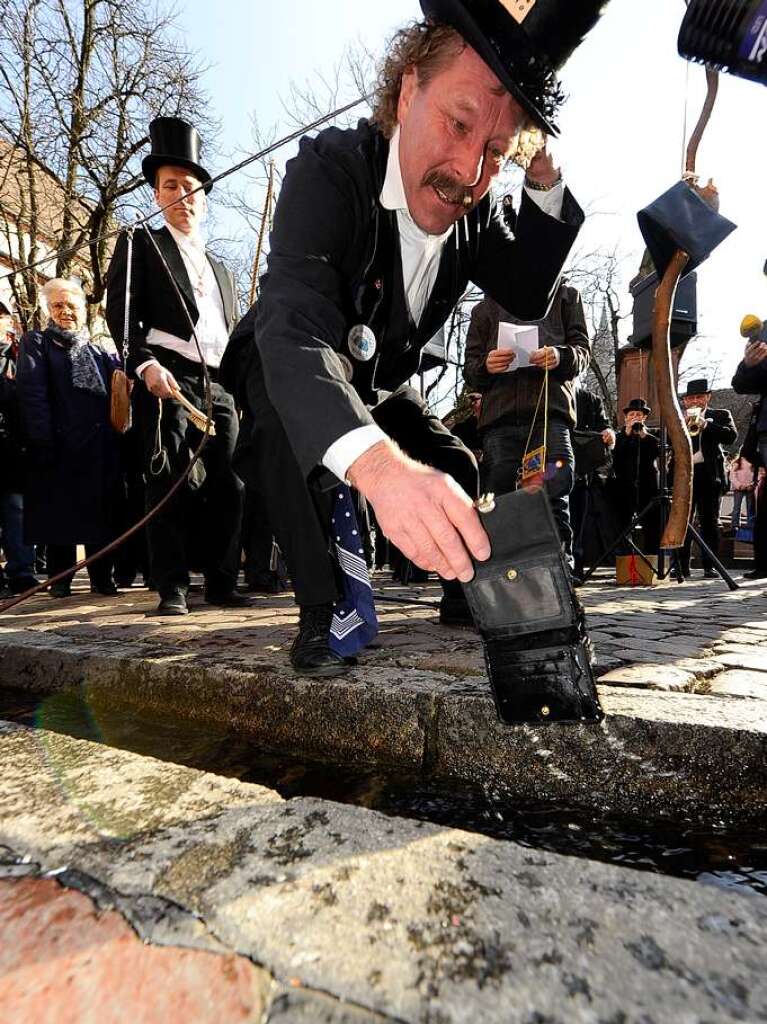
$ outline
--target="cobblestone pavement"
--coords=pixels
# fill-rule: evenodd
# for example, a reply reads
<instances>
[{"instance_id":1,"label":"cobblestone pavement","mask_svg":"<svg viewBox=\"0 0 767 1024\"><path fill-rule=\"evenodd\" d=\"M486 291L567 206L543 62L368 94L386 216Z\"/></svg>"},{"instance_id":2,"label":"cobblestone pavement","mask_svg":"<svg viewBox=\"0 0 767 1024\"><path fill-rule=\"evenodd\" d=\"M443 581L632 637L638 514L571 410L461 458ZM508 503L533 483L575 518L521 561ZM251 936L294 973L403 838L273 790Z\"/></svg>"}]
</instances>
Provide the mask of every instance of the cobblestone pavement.
<instances>
[{"instance_id":1,"label":"cobblestone pavement","mask_svg":"<svg viewBox=\"0 0 767 1024\"><path fill-rule=\"evenodd\" d=\"M605 575L579 592L587 610L589 630L597 654L600 682L605 685L712 694L751 700L767 700L767 597L762 584L743 581L739 590L731 594L721 581L696 578L682 585L671 583L649 588L619 588ZM116 598L91 596L85 581L78 581L72 598L55 600L43 594L2 617L0 636L8 642L23 641L24 630L45 631L71 641L128 644L137 656L161 658L180 654L196 663L230 666L284 665L297 618L291 594L267 597L253 594L251 607L234 611L205 606L199 591L190 594L190 616L170 620L151 616L157 596L141 588L124 591ZM376 644L365 653L363 664L373 667L422 668L462 677L484 675L480 647L474 634L439 626L435 606L440 590L435 584L405 588L392 585L388 574L377 573L374 583L377 592L401 602L411 599L425 604L379 602L380 632Z\"/></svg>"}]
</instances>

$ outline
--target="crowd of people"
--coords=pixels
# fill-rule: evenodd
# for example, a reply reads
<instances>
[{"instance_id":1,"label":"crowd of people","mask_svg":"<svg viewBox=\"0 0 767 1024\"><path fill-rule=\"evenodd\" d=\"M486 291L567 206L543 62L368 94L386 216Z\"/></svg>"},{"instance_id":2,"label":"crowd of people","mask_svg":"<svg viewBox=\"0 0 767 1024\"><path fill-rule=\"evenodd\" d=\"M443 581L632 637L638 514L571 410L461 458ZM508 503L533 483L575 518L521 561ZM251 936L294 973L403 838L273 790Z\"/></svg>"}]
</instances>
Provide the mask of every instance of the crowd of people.
<instances>
[{"instance_id":1,"label":"crowd of people","mask_svg":"<svg viewBox=\"0 0 767 1024\"><path fill-rule=\"evenodd\" d=\"M363 619L342 603L348 580L365 584L368 563L386 558L406 580L413 572L436 573L443 588L439 619L446 625L473 625L463 588L491 551L475 505L481 490L501 494L538 479L548 492L566 559L577 575L588 565L585 523L608 501L618 534L642 511L642 549L658 551L659 440L645 425L651 410L641 395L628 402L621 427L608 421L598 399L579 386L591 360L591 344L579 294L561 276L584 216L546 145L562 95L554 74L595 23L603 4L569 5L556 35L502 3L472 6L421 0L426 19L397 33L385 60L369 121L305 138L288 164L274 218L267 271L255 306L240 318L233 275L204 243L201 228L213 182L201 161L199 133L179 117L160 117L150 124L151 150L142 163L164 225L119 236L107 275L106 321L132 386L132 429L116 431L112 405L119 359L91 341L86 324L86 296L76 280L52 279L42 291L43 327L0 346L1 423L0 507L6 581L13 593L30 587L43 552L56 599L70 595L76 544L93 554L158 504L144 535L89 565L91 591L108 596L139 577L159 594L155 615L187 615L191 570L202 572L206 603L235 608L248 602L237 586L244 548L247 584L254 590L277 592L289 578L301 613L290 661L297 672L331 676L347 671L350 657L332 641ZM474 309L467 341L465 375L475 415L451 432L409 385L426 344L444 324L471 280L486 296ZM708 409L709 385L693 381L682 401L696 408L694 499L704 539L717 552L719 503L725 484L723 448L736 442L730 414ZM510 158L524 162L525 178L519 209L495 201L492 185ZM767 345L750 349L736 379L759 394L767 391ZM537 339L525 349L499 345L499 333L533 323ZM767 463L767 403L755 419L756 450ZM207 417L213 427L198 461L194 455ZM370 543L370 529L389 540L388 555ZM749 489L744 452L735 479ZM521 161L521 136L538 140ZM162 501L182 475L186 483L168 503ZM524 73L512 56L524 52ZM689 547L681 563L689 574Z\"/></svg>"}]
</instances>

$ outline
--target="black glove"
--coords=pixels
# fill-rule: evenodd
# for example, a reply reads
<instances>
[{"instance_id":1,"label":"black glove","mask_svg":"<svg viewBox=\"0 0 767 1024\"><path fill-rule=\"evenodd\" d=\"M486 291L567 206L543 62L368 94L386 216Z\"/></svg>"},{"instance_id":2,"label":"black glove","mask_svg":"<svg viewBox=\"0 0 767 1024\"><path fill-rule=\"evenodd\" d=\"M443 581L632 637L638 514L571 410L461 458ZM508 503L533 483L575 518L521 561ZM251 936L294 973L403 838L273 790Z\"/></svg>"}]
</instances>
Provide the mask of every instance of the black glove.
<instances>
[{"instance_id":1,"label":"black glove","mask_svg":"<svg viewBox=\"0 0 767 1024\"><path fill-rule=\"evenodd\" d=\"M593 674L591 647L586 635L584 613L573 587L547 497L542 489L516 491L496 498L494 508L481 517L493 547L490 561L475 564L475 578L463 587L482 638L488 673L500 719L507 724L598 721L603 718Z\"/></svg>"}]
</instances>

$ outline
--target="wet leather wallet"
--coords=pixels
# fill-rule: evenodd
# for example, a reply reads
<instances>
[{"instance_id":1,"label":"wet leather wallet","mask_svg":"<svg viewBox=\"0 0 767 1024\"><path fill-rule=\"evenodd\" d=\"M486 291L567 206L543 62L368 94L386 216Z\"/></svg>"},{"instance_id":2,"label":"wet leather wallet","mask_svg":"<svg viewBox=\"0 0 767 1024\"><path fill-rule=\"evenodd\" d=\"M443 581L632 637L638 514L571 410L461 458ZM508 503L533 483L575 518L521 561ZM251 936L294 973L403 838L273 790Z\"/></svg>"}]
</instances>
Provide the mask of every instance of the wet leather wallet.
<instances>
[{"instance_id":1,"label":"wet leather wallet","mask_svg":"<svg viewBox=\"0 0 767 1024\"><path fill-rule=\"evenodd\" d=\"M520 490L496 498L487 512L479 511L493 549L489 561L475 564L475 578L463 586L483 643L485 660L499 718L505 724L545 724L557 722L598 722L604 717L597 694L590 643L586 634L584 612L573 587L547 496L541 488Z\"/></svg>"}]
</instances>

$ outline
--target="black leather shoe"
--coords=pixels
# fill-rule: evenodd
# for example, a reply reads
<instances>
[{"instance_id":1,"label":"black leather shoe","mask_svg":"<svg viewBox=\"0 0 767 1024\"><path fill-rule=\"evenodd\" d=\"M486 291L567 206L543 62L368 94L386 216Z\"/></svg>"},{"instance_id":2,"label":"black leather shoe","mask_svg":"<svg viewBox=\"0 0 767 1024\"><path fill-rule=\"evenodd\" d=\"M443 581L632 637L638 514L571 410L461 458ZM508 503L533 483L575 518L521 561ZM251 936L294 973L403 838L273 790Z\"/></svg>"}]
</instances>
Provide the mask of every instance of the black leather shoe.
<instances>
[{"instance_id":1,"label":"black leather shoe","mask_svg":"<svg viewBox=\"0 0 767 1024\"><path fill-rule=\"evenodd\" d=\"M8 587L12 594L17 595L21 594L39 585L40 581L34 576L15 577L7 582Z\"/></svg>"},{"instance_id":2,"label":"black leather shoe","mask_svg":"<svg viewBox=\"0 0 767 1024\"><path fill-rule=\"evenodd\" d=\"M347 672L350 666L344 658L332 651L329 645L329 637L333 611L332 604L300 607L299 632L291 647L290 656L291 664L296 674L319 677L330 677L342 675Z\"/></svg>"},{"instance_id":3,"label":"black leather shoe","mask_svg":"<svg viewBox=\"0 0 767 1024\"><path fill-rule=\"evenodd\" d=\"M92 594L97 594L103 596L116 596L119 592L118 587L112 582L100 584L91 583L90 590Z\"/></svg>"},{"instance_id":4,"label":"black leather shoe","mask_svg":"<svg viewBox=\"0 0 767 1024\"><path fill-rule=\"evenodd\" d=\"M754 580L763 579L767 578L767 572L760 570L752 570L743 574L743 578L749 580Z\"/></svg>"},{"instance_id":5,"label":"black leather shoe","mask_svg":"<svg viewBox=\"0 0 767 1024\"><path fill-rule=\"evenodd\" d=\"M186 597L186 593L179 588L176 588L163 594L155 613L156 615L165 616L183 616L188 614L188 609Z\"/></svg>"},{"instance_id":6,"label":"black leather shoe","mask_svg":"<svg viewBox=\"0 0 767 1024\"><path fill-rule=\"evenodd\" d=\"M271 594L278 594L282 592L286 589L277 573L269 571L265 572L254 573L246 578L246 585L248 592Z\"/></svg>"},{"instance_id":7,"label":"black leather shoe","mask_svg":"<svg viewBox=\"0 0 767 1024\"><path fill-rule=\"evenodd\" d=\"M703 575L704 579L713 579L718 578L718 573L713 569L705 569Z\"/></svg>"},{"instance_id":8,"label":"black leather shoe","mask_svg":"<svg viewBox=\"0 0 767 1024\"><path fill-rule=\"evenodd\" d=\"M71 597L71 585L66 582L59 582L49 588L49 593L51 597L57 599Z\"/></svg>"},{"instance_id":9,"label":"black leather shoe","mask_svg":"<svg viewBox=\"0 0 767 1024\"><path fill-rule=\"evenodd\" d=\"M243 608L251 606L248 598L234 590L223 592L213 592L206 590L205 592L204 599L207 604L225 608Z\"/></svg>"},{"instance_id":10,"label":"black leather shoe","mask_svg":"<svg viewBox=\"0 0 767 1024\"><path fill-rule=\"evenodd\" d=\"M474 620L465 596L456 596L452 595L443 595L440 603L439 616L440 624L453 628L476 629Z\"/></svg>"}]
</instances>

